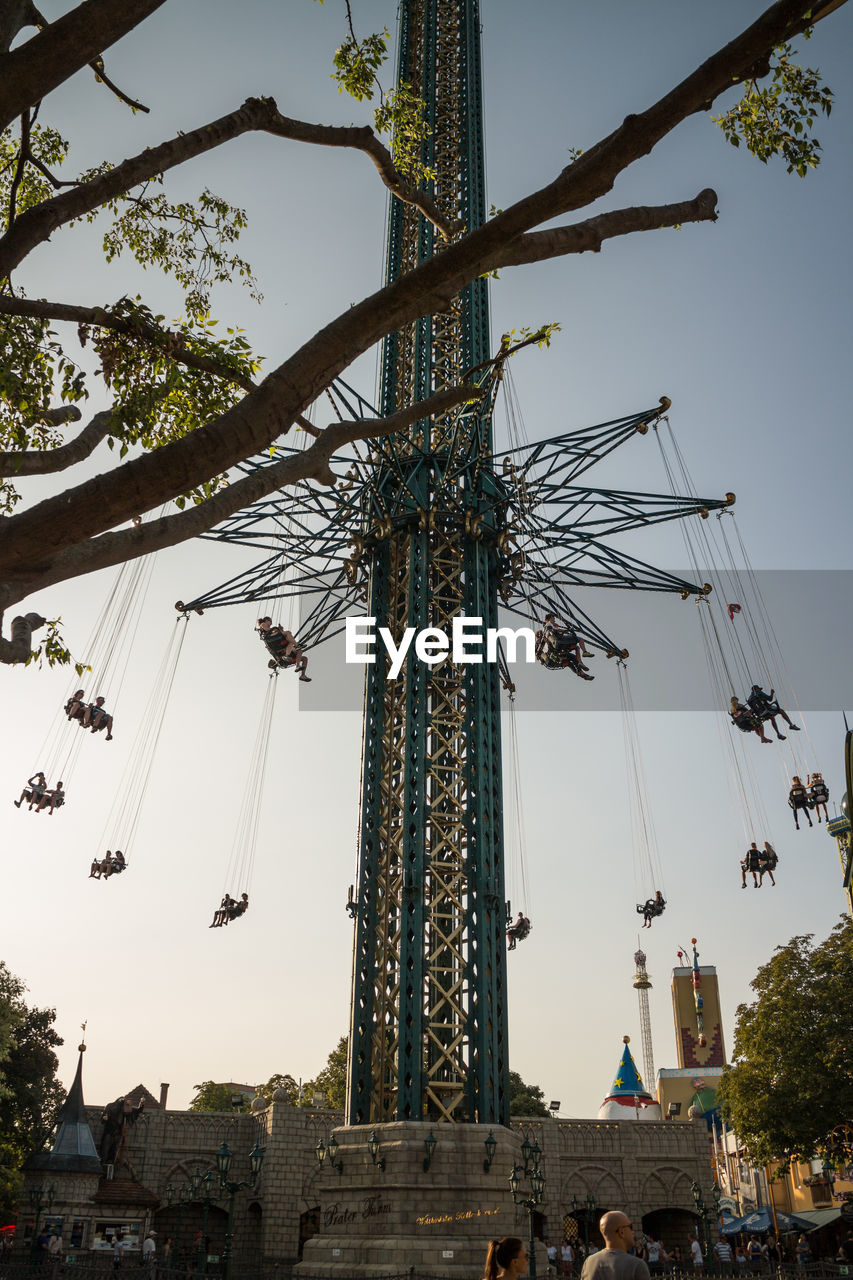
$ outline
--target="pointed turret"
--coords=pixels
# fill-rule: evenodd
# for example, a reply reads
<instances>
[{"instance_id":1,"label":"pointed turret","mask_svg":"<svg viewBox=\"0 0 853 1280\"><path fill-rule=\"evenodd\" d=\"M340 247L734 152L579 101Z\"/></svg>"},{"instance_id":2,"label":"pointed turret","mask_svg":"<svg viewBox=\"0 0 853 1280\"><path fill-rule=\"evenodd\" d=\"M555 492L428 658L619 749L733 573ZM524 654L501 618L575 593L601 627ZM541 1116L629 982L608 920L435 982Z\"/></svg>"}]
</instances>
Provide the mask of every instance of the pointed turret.
<instances>
[{"instance_id":1,"label":"pointed turret","mask_svg":"<svg viewBox=\"0 0 853 1280\"><path fill-rule=\"evenodd\" d=\"M76 1173L101 1173L101 1164L86 1114L83 1095L82 1074L83 1056L86 1046L82 1044L78 1047L79 1053L78 1064L74 1079L57 1117L57 1129L51 1151L38 1153L29 1157L24 1166L28 1170L49 1170Z\"/></svg>"},{"instance_id":2,"label":"pointed turret","mask_svg":"<svg viewBox=\"0 0 853 1280\"><path fill-rule=\"evenodd\" d=\"M630 1036L623 1036L624 1046L618 1069L611 1088L598 1113L598 1120L634 1120L657 1121L662 1119L660 1107L644 1085L629 1048Z\"/></svg>"}]
</instances>

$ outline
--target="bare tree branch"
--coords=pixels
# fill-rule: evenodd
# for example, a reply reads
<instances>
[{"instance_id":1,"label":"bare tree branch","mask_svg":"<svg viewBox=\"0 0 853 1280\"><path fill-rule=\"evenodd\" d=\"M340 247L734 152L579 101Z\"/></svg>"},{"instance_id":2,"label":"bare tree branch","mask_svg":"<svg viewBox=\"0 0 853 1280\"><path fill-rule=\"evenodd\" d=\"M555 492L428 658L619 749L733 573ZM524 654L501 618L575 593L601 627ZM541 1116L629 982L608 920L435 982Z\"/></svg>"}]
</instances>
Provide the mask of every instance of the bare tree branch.
<instances>
[{"instance_id":1,"label":"bare tree branch","mask_svg":"<svg viewBox=\"0 0 853 1280\"><path fill-rule=\"evenodd\" d=\"M84 0L78 6L45 28L19 48L0 55L0 129L4 129L8 124L97 57L159 8L166 0Z\"/></svg>"},{"instance_id":2,"label":"bare tree branch","mask_svg":"<svg viewBox=\"0 0 853 1280\"><path fill-rule=\"evenodd\" d=\"M103 83L116 97L134 110L138 110L148 114L150 109L142 103L132 99L126 94L106 75L103 59L100 55L88 64L98 80ZM29 22L43 30L50 24L39 10L30 4L30 15Z\"/></svg>"},{"instance_id":3,"label":"bare tree branch","mask_svg":"<svg viewBox=\"0 0 853 1280\"><path fill-rule=\"evenodd\" d=\"M465 284L513 254L538 253L542 241L524 242L525 233L553 218L589 204L609 191L618 175L691 114L709 109L715 98L745 77L770 50L808 24L808 0L778 0L758 20L642 114L627 117L619 128L568 166L553 181L344 312L322 328L238 404L176 442L123 464L107 476L95 477L2 522L3 539L0 548L0 601L11 603L30 589L97 567L91 548L121 534L102 533L200 484L264 448L284 432L356 357L387 335L422 316L446 309ZM582 252L589 227L557 229L560 252ZM277 487L266 467L256 481L268 492ZM268 105L249 102L244 109L260 118ZM5 240L12 240L30 213L22 215ZM74 198L74 191L45 203L50 207ZM197 144L202 151L219 143L215 139ZM204 503L196 519L205 522ZM209 502L226 501L218 493ZM178 148L181 138L165 146Z\"/></svg>"},{"instance_id":4,"label":"bare tree branch","mask_svg":"<svg viewBox=\"0 0 853 1280\"><path fill-rule=\"evenodd\" d=\"M797 34L848 0L826 4L817 14L809 0L778 0L752 24L644 112L628 115L618 128L563 169L554 182L524 198L494 218L482 229L505 241L545 220L538 211L544 206L550 209L547 219L585 206L607 193L624 170L651 151L677 125L697 112L710 110L716 98L750 77L761 59L766 59L776 46Z\"/></svg>"},{"instance_id":5,"label":"bare tree branch","mask_svg":"<svg viewBox=\"0 0 853 1280\"><path fill-rule=\"evenodd\" d=\"M28 26L40 26L40 16L30 0L6 0L0 7L0 54L7 54L16 36Z\"/></svg>"},{"instance_id":6,"label":"bare tree branch","mask_svg":"<svg viewBox=\"0 0 853 1280\"><path fill-rule=\"evenodd\" d=\"M424 418L446 412L459 405L479 398L482 393L475 386L455 386L438 392L385 418L336 422L321 431L317 440L308 448L255 471L224 488L203 503L176 514L161 517L130 529L105 534L69 549L52 558L48 570L36 571L39 589L63 579L114 565L173 545L206 532L217 523L268 493L306 479L314 479L323 484L334 485L338 480L328 465L334 453L347 443L393 434ZM30 587L21 583L21 596L29 593Z\"/></svg>"},{"instance_id":7,"label":"bare tree branch","mask_svg":"<svg viewBox=\"0 0 853 1280\"><path fill-rule=\"evenodd\" d=\"M211 358L189 350L182 336L139 319L132 320L116 315L107 308L93 307L0 295L0 315L24 316L71 322L111 330L135 339L142 339L182 365L216 376L247 391L253 390L256 385L253 380Z\"/></svg>"},{"instance_id":8,"label":"bare tree branch","mask_svg":"<svg viewBox=\"0 0 853 1280\"><path fill-rule=\"evenodd\" d=\"M134 110L149 114L151 109L139 101L131 98L106 75L103 59L99 57L88 65L95 72L96 78L100 81L121 101Z\"/></svg>"},{"instance_id":9,"label":"bare tree branch","mask_svg":"<svg viewBox=\"0 0 853 1280\"><path fill-rule=\"evenodd\" d=\"M391 154L369 127L342 127L313 125L286 117L277 112L275 118L264 131L284 138L332 147L347 147L356 146L371 158L387 188L402 201L416 207L448 239L462 228L462 223L449 220L430 197L404 180L395 167ZM347 139L347 135L359 135L357 143Z\"/></svg>"},{"instance_id":10,"label":"bare tree branch","mask_svg":"<svg viewBox=\"0 0 853 1280\"><path fill-rule=\"evenodd\" d=\"M30 157L31 114L28 108L21 116L20 125L20 147L15 170L9 190L7 227L11 227L15 220L17 203L17 194L25 173L26 165Z\"/></svg>"},{"instance_id":11,"label":"bare tree branch","mask_svg":"<svg viewBox=\"0 0 853 1280\"><path fill-rule=\"evenodd\" d=\"M66 469L87 458L108 434L112 415L111 411L103 411L96 414L75 439L54 449L0 452L0 477L19 477L52 474ZM42 419L56 423L71 420L76 413L78 420L81 415L72 405L45 413Z\"/></svg>"},{"instance_id":12,"label":"bare tree branch","mask_svg":"<svg viewBox=\"0 0 853 1280\"><path fill-rule=\"evenodd\" d=\"M525 234L515 239L494 261L494 267L515 266L572 254L600 250L603 242L607 239L643 231L676 226L689 222L716 221L717 194L711 189L704 189L695 199L661 206L641 206L604 213L573 225Z\"/></svg>"},{"instance_id":13,"label":"bare tree branch","mask_svg":"<svg viewBox=\"0 0 853 1280\"><path fill-rule=\"evenodd\" d=\"M47 409L36 416L32 421L56 426L62 426L69 422L75 422L80 420L82 416L81 412L75 405L64 405L51 409ZM0 459L7 455L0 454Z\"/></svg>"},{"instance_id":14,"label":"bare tree branch","mask_svg":"<svg viewBox=\"0 0 853 1280\"><path fill-rule=\"evenodd\" d=\"M11 638L8 640L0 634L0 664L16 664L25 663L31 654L31 639L33 632L45 625L46 619L35 613L29 613L24 616L16 616L13 620L11 626Z\"/></svg>"},{"instance_id":15,"label":"bare tree branch","mask_svg":"<svg viewBox=\"0 0 853 1280\"><path fill-rule=\"evenodd\" d=\"M264 131L283 138L320 145L360 150L370 157L387 187L402 200L415 206L448 237L458 228L443 216L429 197L403 181L394 166L390 154L368 126L345 127L316 125L283 117L272 99L250 98L235 111L195 130L184 133L123 162L107 172L34 206L21 215L0 241L0 278L8 276L30 251L48 238L60 226L95 210L109 200L117 198L141 183L250 131Z\"/></svg>"}]
</instances>

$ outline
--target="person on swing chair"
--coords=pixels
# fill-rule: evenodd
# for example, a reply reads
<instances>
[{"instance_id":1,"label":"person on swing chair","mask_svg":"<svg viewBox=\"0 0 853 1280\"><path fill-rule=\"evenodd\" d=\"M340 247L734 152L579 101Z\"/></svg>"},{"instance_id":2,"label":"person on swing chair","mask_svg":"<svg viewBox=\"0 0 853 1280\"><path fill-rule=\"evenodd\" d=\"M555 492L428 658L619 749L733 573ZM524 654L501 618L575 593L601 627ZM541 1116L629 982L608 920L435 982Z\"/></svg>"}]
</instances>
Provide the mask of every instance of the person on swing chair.
<instances>
[{"instance_id":1,"label":"person on swing chair","mask_svg":"<svg viewBox=\"0 0 853 1280\"><path fill-rule=\"evenodd\" d=\"M519 911L516 920L507 928L506 933L508 941L508 950L511 951L515 949L518 941L523 940L528 936L531 928L530 920L526 917L522 911Z\"/></svg>"},{"instance_id":2,"label":"person on swing chair","mask_svg":"<svg viewBox=\"0 0 853 1280\"><path fill-rule=\"evenodd\" d=\"M270 616L258 619L257 626L258 632L265 645L272 655L270 667L295 667L301 681L310 682L311 678L307 676L307 657L291 632L278 625L274 625Z\"/></svg>"},{"instance_id":3,"label":"person on swing chair","mask_svg":"<svg viewBox=\"0 0 853 1280\"><path fill-rule=\"evenodd\" d=\"M666 905L666 902L660 890L655 890L655 898L647 900L644 904L637 904L637 912L643 915L643 928L650 927L653 919L662 915Z\"/></svg>"}]
</instances>

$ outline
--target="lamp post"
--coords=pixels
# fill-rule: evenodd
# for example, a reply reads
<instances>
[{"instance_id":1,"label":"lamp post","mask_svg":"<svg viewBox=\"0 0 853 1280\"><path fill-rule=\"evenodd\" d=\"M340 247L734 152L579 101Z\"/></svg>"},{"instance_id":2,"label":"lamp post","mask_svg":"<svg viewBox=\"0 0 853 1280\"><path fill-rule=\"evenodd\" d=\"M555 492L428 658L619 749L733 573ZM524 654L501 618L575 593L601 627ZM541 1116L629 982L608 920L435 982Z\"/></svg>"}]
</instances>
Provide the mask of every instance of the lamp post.
<instances>
[{"instance_id":1,"label":"lamp post","mask_svg":"<svg viewBox=\"0 0 853 1280\"><path fill-rule=\"evenodd\" d=\"M367 1142L368 1149L373 1165L378 1168L383 1173L386 1167L386 1161L385 1157L380 1155L380 1140L374 1128Z\"/></svg>"},{"instance_id":2,"label":"lamp post","mask_svg":"<svg viewBox=\"0 0 853 1280\"><path fill-rule=\"evenodd\" d=\"M712 1196L714 1207L714 1215L716 1219L717 1227L722 1230L721 1203L722 1194L720 1187L715 1183L712 1189Z\"/></svg>"},{"instance_id":3,"label":"lamp post","mask_svg":"<svg viewBox=\"0 0 853 1280\"><path fill-rule=\"evenodd\" d=\"M593 1220L597 1206L597 1202L593 1193L588 1193L585 1198L584 1205L583 1224L584 1228L583 1237L585 1246L588 1251L590 1237L590 1226ZM576 1197L573 1193L571 1201L571 1207L573 1216L577 1222L577 1216L582 1207Z\"/></svg>"},{"instance_id":4,"label":"lamp post","mask_svg":"<svg viewBox=\"0 0 853 1280\"><path fill-rule=\"evenodd\" d=\"M167 1204L170 1208L174 1202L177 1206L177 1221L175 1238L173 1246L173 1251L176 1263L179 1257L182 1221L182 1216L184 1204L189 1202L192 1194L192 1188L189 1182L176 1189L170 1182L165 1189Z\"/></svg>"},{"instance_id":5,"label":"lamp post","mask_svg":"<svg viewBox=\"0 0 853 1280\"><path fill-rule=\"evenodd\" d=\"M544 1198L545 1177L541 1167L541 1151L538 1144L531 1144L527 1134L520 1150L524 1160L524 1165L514 1164L509 1179L514 1204L527 1210L528 1216L528 1240L529 1274L532 1280L537 1280L534 1234L534 1211ZM528 1181L529 1190L525 1191L522 1187L522 1178Z\"/></svg>"},{"instance_id":6,"label":"lamp post","mask_svg":"<svg viewBox=\"0 0 853 1280\"><path fill-rule=\"evenodd\" d=\"M42 1210L47 1207L49 1213L57 1191L53 1184L45 1188L44 1181L30 1186L28 1194L34 1221L31 1245L31 1257L35 1260L39 1255L38 1245L39 1227L39 1222Z\"/></svg>"},{"instance_id":7,"label":"lamp post","mask_svg":"<svg viewBox=\"0 0 853 1280\"><path fill-rule=\"evenodd\" d=\"M329 1166L341 1175L343 1167L342 1159L337 1156L339 1146L333 1134L326 1145L320 1137L315 1148L315 1155L321 1168L328 1157Z\"/></svg>"},{"instance_id":8,"label":"lamp post","mask_svg":"<svg viewBox=\"0 0 853 1280\"><path fill-rule=\"evenodd\" d=\"M708 1256L710 1252L710 1239L709 1216L708 1211L704 1203L702 1196L701 1188L698 1183L694 1180L691 1186L691 1191L697 1211L701 1219L703 1228L703 1236L705 1248L705 1260L707 1265Z\"/></svg>"},{"instance_id":9,"label":"lamp post","mask_svg":"<svg viewBox=\"0 0 853 1280\"><path fill-rule=\"evenodd\" d=\"M586 1214L586 1236L587 1252L589 1247L591 1231L597 1206L596 1198L592 1193L588 1193L585 1201L587 1213Z\"/></svg>"},{"instance_id":10,"label":"lamp post","mask_svg":"<svg viewBox=\"0 0 853 1280\"><path fill-rule=\"evenodd\" d=\"M248 1180L236 1181L228 1178L232 1161L232 1153L225 1141L215 1156L221 1189L228 1197L228 1213L225 1249L223 1257L223 1272L224 1280L231 1280L233 1221L234 1204L236 1195L240 1190L252 1188L256 1185L262 1166L265 1152L256 1142L249 1156L250 1174Z\"/></svg>"},{"instance_id":11,"label":"lamp post","mask_svg":"<svg viewBox=\"0 0 853 1280\"><path fill-rule=\"evenodd\" d=\"M213 1175L209 1170L203 1177L197 1167L192 1176L190 1190L190 1201L203 1203L202 1223L195 1255L195 1273L201 1275L203 1270L202 1260L205 1255L207 1236L207 1226L210 1205L216 1202L220 1198L213 1190Z\"/></svg>"}]
</instances>

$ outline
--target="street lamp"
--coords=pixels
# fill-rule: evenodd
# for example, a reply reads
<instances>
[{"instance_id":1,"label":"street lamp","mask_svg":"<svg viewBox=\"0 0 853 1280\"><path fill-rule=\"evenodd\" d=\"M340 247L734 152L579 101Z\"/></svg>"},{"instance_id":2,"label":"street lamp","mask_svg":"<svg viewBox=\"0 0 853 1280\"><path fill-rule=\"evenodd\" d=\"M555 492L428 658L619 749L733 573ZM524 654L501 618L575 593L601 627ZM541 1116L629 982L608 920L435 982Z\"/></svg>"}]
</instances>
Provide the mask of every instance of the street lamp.
<instances>
[{"instance_id":1,"label":"street lamp","mask_svg":"<svg viewBox=\"0 0 853 1280\"><path fill-rule=\"evenodd\" d=\"M486 1159L484 1160L483 1167L485 1174L490 1171L495 1155L497 1144L491 1129L488 1136L484 1141L484 1145L486 1150Z\"/></svg>"},{"instance_id":2,"label":"street lamp","mask_svg":"<svg viewBox=\"0 0 853 1280\"><path fill-rule=\"evenodd\" d=\"M528 1242L529 1274L532 1280L537 1280L534 1234L534 1211L544 1198L545 1178L540 1162L542 1154L538 1144L531 1144L527 1134L521 1148L521 1153L524 1160L524 1166L514 1164L508 1179L514 1203L528 1212ZM529 1191L525 1192L522 1188L522 1178L526 1178L529 1185Z\"/></svg>"},{"instance_id":3,"label":"street lamp","mask_svg":"<svg viewBox=\"0 0 853 1280\"><path fill-rule=\"evenodd\" d=\"M217 1154L217 1163L221 1191L228 1197L228 1213L225 1246L223 1257L223 1280L231 1280L233 1225L234 1206L236 1194L241 1190L254 1188L262 1168L265 1151L256 1143L249 1157L250 1175L246 1180L230 1180L228 1176L232 1161L232 1154L225 1141ZM330 1151L335 1138L331 1138L328 1149Z\"/></svg>"},{"instance_id":4,"label":"street lamp","mask_svg":"<svg viewBox=\"0 0 853 1280\"><path fill-rule=\"evenodd\" d=\"M176 1188L170 1182L165 1189L167 1205L171 1208L173 1203L177 1203L177 1222L173 1247L174 1258L179 1259L182 1220L182 1216L184 1204L189 1202L192 1197L192 1187L189 1182L180 1187Z\"/></svg>"},{"instance_id":5,"label":"street lamp","mask_svg":"<svg viewBox=\"0 0 853 1280\"><path fill-rule=\"evenodd\" d=\"M337 1171L340 1176L343 1166L341 1158L337 1158L338 1144L333 1134L326 1145L320 1137L315 1148L315 1154L321 1169L327 1158L331 1167Z\"/></svg>"},{"instance_id":6,"label":"street lamp","mask_svg":"<svg viewBox=\"0 0 853 1280\"><path fill-rule=\"evenodd\" d=\"M207 1235L207 1226L210 1206L219 1198L213 1188L213 1175L209 1170L203 1177L200 1173L200 1169L196 1169L192 1177L190 1191L190 1200L202 1203L203 1207L201 1229L196 1250L195 1265L196 1274L202 1274L202 1258L206 1247Z\"/></svg>"},{"instance_id":7,"label":"street lamp","mask_svg":"<svg viewBox=\"0 0 853 1280\"><path fill-rule=\"evenodd\" d=\"M431 1165L432 1160L437 1144L437 1140L431 1130L427 1138L424 1140L425 1156L423 1163L423 1168L424 1172L428 1171Z\"/></svg>"},{"instance_id":8,"label":"street lamp","mask_svg":"<svg viewBox=\"0 0 853 1280\"><path fill-rule=\"evenodd\" d=\"M264 1150L256 1143L249 1156L250 1176L246 1181L230 1181L229 1177L233 1156L228 1144L224 1141L215 1156L218 1184L211 1169L203 1175L198 1167L194 1171L189 1184L178 1191L179 1235L181 1209L184 1202L197 1202L203 1205L202 1222L195 1262L195 1273L200 1275L202 1271L202 1256L207 1242L207 1225L210 1206L223 1198L228 1200L228 1214L225 1247L222 1260L224 1280L231 1280L234 1199L238 1191L255 1186L263 1164ZM176 1191L171 1185L166 1188L167 1200L169 1204Z\"/></svg>"},{"instance_id":9,"label":"street lamp","mask_svg":"<svg viewBox=\"0 0 853 1280\"><path fill-rule=\"evenodd\" d=\"M596 1198L592 1193L588 1193L585 1200L586 1208L587 1212L586 1217L586 1242L588 1250L592 1227L594 1221L597 1204Z\"/></svg>"},{"instance_id":10,"label":"street lamp","mask_svg":"<svg viewBox=\"0 0 853 1280\"><path fill-rule=\"evenodd\" d=\"M709 1213L704 1203L700 1185L694 1180L691 1185L691 1193L698 1213L701 1219L703 1228L703 1235L705 1247L705 1258L707 1263L708 1256L710 1252L710 1232Z\"/></svg>"},{"instance_id":11,"label":"street lamp","mask_svg":"<svg viewBox=\"0 0 853 1280\"><path fill-rule=\"evenodd\" d=\"M368 1149L373 1165L377 1167L384 1173L386 1165L386 1161L384 1157L380 1157L380 1141L374 1128L367 1142Z\"/></svg>"}]
</instances>

